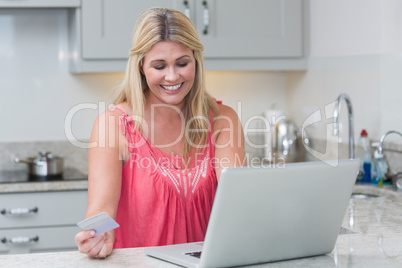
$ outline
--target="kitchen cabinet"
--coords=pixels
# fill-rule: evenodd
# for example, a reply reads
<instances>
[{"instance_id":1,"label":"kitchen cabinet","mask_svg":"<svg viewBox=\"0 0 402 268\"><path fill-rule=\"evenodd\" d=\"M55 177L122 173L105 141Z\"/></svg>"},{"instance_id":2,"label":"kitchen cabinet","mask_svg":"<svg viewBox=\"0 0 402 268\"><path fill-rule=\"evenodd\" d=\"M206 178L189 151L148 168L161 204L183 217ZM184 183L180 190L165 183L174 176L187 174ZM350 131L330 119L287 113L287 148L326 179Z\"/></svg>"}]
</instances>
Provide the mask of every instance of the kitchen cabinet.
<instances>
[{"instance_id":1,"label":"kitchen cabinet","mask_svg":"<svg viewBox=\"0 0 402 268\"><path fill-rule=\"evenodd\" d=\"M77 250L74 238L76 233L80 230L75 224L84 219L87 203L87 191L61 191L59 192L43 192L21 193L0 194L0 254L14 254L38 252Z\"/></svg>"},{"instance_id":2,"label":"kitchen cabinet","mask_svg":"<svg viewBox=\"0 0 402 268\"><path fill-rule=\"evenodd\" d=\"M18 0L0 0L0 8L70 8L79 7L82 1L78 0L22 0L24 1Z\"/></svg>"},{"instance_id":3,"label":"kitchen cabinet","mask_svg":"<svg viewBox=\"0 0 402 268\"><path fill-rule=\"evenodd\" d=\"M302 0L252 0L244 1L222 0L210 0L208 1L196 1L196 25L201 41L205 47L204 58L286 58L303 56L302 45ZM209 15L203 16L204 12Z\"/></svg>"},{"instance_id":4,"label":"kitchen cabinet","mask_svg":"<svg viewBox=\"0 0 402 268\"><path fill-rule=\"evenodd\" d=\"M157 0L138 1L126 0L109 1L89 0L85 0L82 4L82 57L85 59L118 59L127 60L132 41L132 37L136 20L142 11L150 7L157 6L163 6L173 8L173 1Z\"/></svg>"},{"instance_id":5,"label":"kitchen cabinet","mask_svg":"<svg viewBox=\"0 0 402 268\"><path fill-rule=\"evenodd\" d=\"M111 1L87 0L82 2L82 8L75 10L71 17L72 26L71 33L72 58L70 59L72 72L124 71L127 61L135 23L139 15L144 9L154 6L161 6L178 9L188 15L193 22L204 46L204 55L207 70L289 70L306 69L306 45L304 39L306 31L307 0L252 0L246 1L234 0L209 0L205 1L197 0L162 0L140 1L121 0Z\"/></svg>"}]
</instances>

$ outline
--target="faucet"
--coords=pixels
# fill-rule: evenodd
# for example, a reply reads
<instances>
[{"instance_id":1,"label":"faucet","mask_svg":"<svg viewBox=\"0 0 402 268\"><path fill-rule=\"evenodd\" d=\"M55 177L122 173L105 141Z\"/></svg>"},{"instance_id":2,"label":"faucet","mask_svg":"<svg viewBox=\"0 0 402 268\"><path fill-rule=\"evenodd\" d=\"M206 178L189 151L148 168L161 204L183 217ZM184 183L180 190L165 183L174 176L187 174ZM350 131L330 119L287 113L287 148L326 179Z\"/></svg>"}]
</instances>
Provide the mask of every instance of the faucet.
<instances>
[{"instance_id":1,"label":"faucet","mask_svg":"<svg viewBox=\"0 0 402 268\"><path fill-rule=\"evenodd\" d=\"M338 135L339 129L339 116L341 104L342 100L345 100L347 104L348 109L349 127L349 158L352 159L355 157L354 146L354 126L353 113L351 100L347 94L340 94L337 100L337 105L335 106L334 113L334 125L333 134L334 136Z\"/></svg>"},{"instance_id":2,"label":"faucet","mask_svg":"<svg viewBox=\"0 0 402 268\"><path fill-rule=\"evenodd\" d=\"M388 135L393 133L398 134L401 136L402 136L402 133L397 131L392 130L390 131L389 131L384 134L383 135L380 140L380 142L378 146L378 153L382 155L383 153L383 144L384 140Z\"/></svg>"}]
</instances>

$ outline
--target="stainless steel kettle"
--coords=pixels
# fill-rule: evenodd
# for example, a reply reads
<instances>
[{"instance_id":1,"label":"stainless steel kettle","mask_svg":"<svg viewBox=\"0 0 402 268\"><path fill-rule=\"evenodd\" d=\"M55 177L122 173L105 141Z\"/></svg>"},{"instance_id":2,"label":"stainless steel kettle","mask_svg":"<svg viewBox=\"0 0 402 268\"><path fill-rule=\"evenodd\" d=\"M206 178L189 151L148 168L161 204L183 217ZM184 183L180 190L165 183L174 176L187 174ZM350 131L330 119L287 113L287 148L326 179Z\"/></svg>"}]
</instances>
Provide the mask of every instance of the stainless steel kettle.
<instances>
[{"instance_id":1,"label":"stainless steel kettle","mask_svg":"<svg viewBox=\"0 0 402 268\"><path fill-rule=\"evenodd\" d=\"M287 162L297 162L304 161L305 155L305 150L304 145L308 145L309 141L304 130L303 134L301 128L297 127L292 121L288 120L280 120L275 126L275 131L273 145L273 151L275 154L275 158L284 160Z\"/></svg>"}]
</instances>

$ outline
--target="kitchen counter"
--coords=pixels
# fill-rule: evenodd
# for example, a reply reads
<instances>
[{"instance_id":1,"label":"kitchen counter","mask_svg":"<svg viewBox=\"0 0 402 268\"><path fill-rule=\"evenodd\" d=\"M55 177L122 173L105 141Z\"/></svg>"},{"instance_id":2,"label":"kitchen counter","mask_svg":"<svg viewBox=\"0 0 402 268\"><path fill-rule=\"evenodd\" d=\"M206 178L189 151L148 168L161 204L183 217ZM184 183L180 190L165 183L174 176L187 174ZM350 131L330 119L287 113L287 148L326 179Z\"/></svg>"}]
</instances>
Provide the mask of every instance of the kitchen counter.
<instances>
[{"instance_id":1,"label":"kitchen counter","mask_svg":"<svg viewBox=\"0 0 402 268\"><path fill-rule=\"evenodd\" d=\"M71 168L67 168L61 177L41 181L37 179L32 179L26 173L19 170L7 171L0 171L0 194L9 193L39 192L61 191L80 190L88 190L88 176L75 169Z\"/></svg>"},{"instance_id":2,"label":"kitchen counter","mask_svg":"<svg viewBox=\"0 0 402 268\"><path fill-rule=\"evenodd\" d=\"M377 196L364 198L358 196L351 198L334 251L327 255L251 266L252 267L364 267L402 267L402 194L390 190L377 188L370 185L355 185L353 193L362 193ZM91 259L78 252L64 252L11 255L0 256L0 265L6 267L125 267L177 267L177 266L146 256L142 248L133 248L131 249L118 249L113 251L112 255L103 260Z\"/></svg>"},{"instance_id":3,"label":"kitchen counter","mask_svg":"<svg viewBox=\"0 0 402 268\"><path fill-rule=\"evenodd\" d=\"M61 191L80 190L88 190L88 182L87 178L82 180L63 180L57 181L35 182L30 182L8 183L0 183L0 194L9 193L37 192Z\"/></svg>"}]
</instances>

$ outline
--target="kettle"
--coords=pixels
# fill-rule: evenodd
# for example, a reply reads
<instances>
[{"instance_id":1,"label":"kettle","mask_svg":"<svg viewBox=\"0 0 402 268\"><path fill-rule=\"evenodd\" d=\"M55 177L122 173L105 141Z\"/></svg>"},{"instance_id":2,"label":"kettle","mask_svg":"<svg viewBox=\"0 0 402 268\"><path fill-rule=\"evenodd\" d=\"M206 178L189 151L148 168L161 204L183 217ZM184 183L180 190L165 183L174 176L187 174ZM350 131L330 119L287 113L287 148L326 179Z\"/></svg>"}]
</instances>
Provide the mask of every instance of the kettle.
<instances>
[{"instance_id":1,"label":"kettle","mask_svg":"<svg viewBox=\"0 0 402 268\"><path fill-rule=\"evenodd\" d=\"M303 157L304 151L303 145L310 144L305 131L295 125L292 121L288 120L280 120L275 126L275 132L273 144L273 150L276 154L276 158L284 160L287 162L297 162L304 161Z\"/></svg>"}]
</instances>

